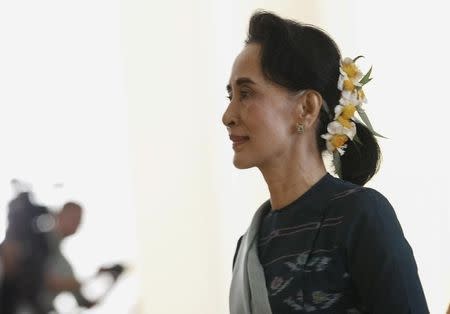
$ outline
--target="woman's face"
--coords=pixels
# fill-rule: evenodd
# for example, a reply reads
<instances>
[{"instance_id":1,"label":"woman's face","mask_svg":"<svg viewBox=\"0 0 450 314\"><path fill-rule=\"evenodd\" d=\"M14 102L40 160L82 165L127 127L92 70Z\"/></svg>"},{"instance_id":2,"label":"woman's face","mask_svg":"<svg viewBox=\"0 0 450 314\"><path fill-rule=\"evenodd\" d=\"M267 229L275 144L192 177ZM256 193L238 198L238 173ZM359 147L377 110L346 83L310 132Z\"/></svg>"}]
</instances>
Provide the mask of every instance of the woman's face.
<instances>
[{"instance_id":1,"label":"woman's face","mask_svg":"<svg viewBox=\"0 0 450 314\"><path fill-rule=\"evenodd\" d=\"M251 43L247 45L236 58L227 88L230 98L230 102L227 109L223 115L222 121L227 127L235 154L233 162L237 168L261 167L274 165L278 162L282 162L294 144L296 136L296 114L294 97L284 88L266 79L263 74L260 62L260 45Z\"/></svg>"}]
</instances>

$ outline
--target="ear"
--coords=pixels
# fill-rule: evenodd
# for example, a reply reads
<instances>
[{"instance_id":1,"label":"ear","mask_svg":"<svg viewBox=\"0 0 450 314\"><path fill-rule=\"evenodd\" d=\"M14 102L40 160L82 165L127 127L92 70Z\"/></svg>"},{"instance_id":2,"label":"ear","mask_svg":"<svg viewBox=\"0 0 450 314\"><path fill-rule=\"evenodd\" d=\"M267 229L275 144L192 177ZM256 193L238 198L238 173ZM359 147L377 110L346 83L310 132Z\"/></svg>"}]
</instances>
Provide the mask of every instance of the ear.
<instances>
[{"instance_id":1,"label":"ear","mask_svg":"<svg viewBox=\"0 0 450 314\"><path fill-rule=\"evenodd\" d=\"M312 128L314 125L320 113L320 110L322 106L323 100L322 96L317 91L313 90L307 90L300 94L297 100L297 117L298 121L303 123L306 129Z\"/></svg>"}]
</instances>

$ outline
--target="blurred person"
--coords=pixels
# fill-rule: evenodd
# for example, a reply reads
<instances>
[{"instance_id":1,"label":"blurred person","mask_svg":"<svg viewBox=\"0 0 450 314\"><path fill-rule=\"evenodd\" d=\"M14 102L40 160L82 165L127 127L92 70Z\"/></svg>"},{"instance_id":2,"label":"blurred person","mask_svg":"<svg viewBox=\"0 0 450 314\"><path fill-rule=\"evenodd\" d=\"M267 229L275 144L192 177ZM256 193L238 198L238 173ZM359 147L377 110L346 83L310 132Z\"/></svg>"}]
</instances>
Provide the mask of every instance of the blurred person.
<instances>
[{"instance_id":1,"label":"blurred person","mask_svg":"<svg viewBox=\"0 0 450 314\"><path fill-rule=\"evenodd\" d=\"M230 291L230 314L344 313L401 314L420 314L429 313L419 277L413 251L405 238L394 210L388 200L379 191L364 186L378 171L381 154L375 135L380 136L373 129L361 106L366 100L361 87L370 80L370 71L364 76L356 65L357 59L341 58L337 45L325 32L314 26L285 19L268 12L257 12L251 18L245 47L235 59L227 88L230 102L223 116L223 122L233 143L234 156L233 163L239 169L258 167L268 186L270 197L256 212L246 233L239 239L233 261L233 273ZM327 172L322 153L331 155L337 177ZM354 116L356 110L362 121Z\"/></svg>"},{"instance_id":2,"label":"blurred person","mask_svg":"<svg viewBox=\"0 0 450 314\"><path fill-rule=\"evenodd\" d=\"M14 279L18 278L18 273L21 267L22 261L20 253L20 244L10 241L5 240L0 246L0 313L4 313L6 314L15 312L15 308L19 305L19 300L22 299L19 288L20 284Z\"/></svg>"},{"instance_id":3,"label":"blurred person","mask_svg":"<svg viewBox=\"0 0 450 314\"><path fill-rule=\"evenodd\" d=\"M4 241L0 246L0 291L2 284L3 280L12 274L16 273L18 268L17 269L19 258L19 247L16 243L9 241Z\"/></svg>"},{"instance_id":4,"label":"blurred person","mask_svg":"<svg viewBox=\"0 0 450 314\"><path fill-rule=\"evenodd\" d=\"M47 238L49 247L49 256L46 262L44 273L44 288L40 296L40 302L43 309L47 312L56 312L53 303L57 295L62 292L68 292L72 294L80 307L90 308L97 304L105 293L117 279L123 270L123 266L118 264L111 267L101 267L95 277L83 283L75 277L72 266L61 251L61 244L64 239L76 233L81 223L83 209L80 205L74 202L67 202L55 216L55 224L53 230L47 234ZM97 293L94 298L88 296L83 293L83 285L89 286L91 282L95 283L96 277L100 278L105 275L110 277L107 287L101 287L103 293Z\"/></svg>"},{"instance_id":5,"label":"blurred person","mask_svg":"<svg viewBox=\"0 0 450 314\"><path fill-rule=\"evenodd\" d=\"M13 314L25 309L31 313L44 313L40 307L37 296L43 281L43 268L48 255L48 248L46 238L45 231L40 229L37 222L43 217L49 216L49 210L45 207L34 204L31 192L18 189L16 196L8 203L8 226L6 231L5 238L1 246L2 256L3 262L6 267L1 284L0 293L0 313L7 314ZM19 185L19 183L13 180L12 184Z\"/></svg>"},{"instance_id":6,"label":"blurred person","mask_svg":"<svg viewBox=\"0 0 450 314\"><path fill-rule=\"evenodd\" d=\"M80 225L82 216L82 208L79 204L72 202L67 202L55 216L55 224L53 229L47 235L47 242L49 246L49 255L45 264L44 277L44 288L39 297L41 306L47 313L55 310L53 306L53 302L57 295L62 292L71 292L80 306L90 308L96 303L88 300L80 293L81 283L75 276L71 264L62 253L60 246L62 241L68 237L76 233Z\"/></svg>"}]
</instances>

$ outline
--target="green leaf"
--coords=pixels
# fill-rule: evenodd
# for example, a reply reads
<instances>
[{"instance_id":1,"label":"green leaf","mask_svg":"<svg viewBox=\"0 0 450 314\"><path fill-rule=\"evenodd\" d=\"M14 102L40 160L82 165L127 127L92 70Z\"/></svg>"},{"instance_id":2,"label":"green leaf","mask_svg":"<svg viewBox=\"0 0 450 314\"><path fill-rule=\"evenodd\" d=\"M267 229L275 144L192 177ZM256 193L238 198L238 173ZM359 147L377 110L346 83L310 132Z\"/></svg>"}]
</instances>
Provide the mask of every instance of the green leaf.
<instances>
[{"instance_id":1,"label":"green leaf","mask_svg":"<svg viewBox=\"0 0 450 314\"><path fill-rule=\"evenodd\" d=\"M336 149L333 153L333 162L335 170L335 173L339 176L337 177L342 178L342 172L340 156L339 152Z\"/></svg>"},{"instance_id":2,"label":"green leaf","mask_svg":"<svg viewBox=\"0 0 450 314\"><path fill-rule=\"evenodd\" d=\"M390 139L380 134L375 131L372 131L373 135L379 137L387 139Z\"/></svg>"},{"instance_id":3,"label":"green leaf","mask_svg":"<svg viewBox=\"0 0 450 314\"><path fill-rule=\"evenodd\" d=\"M358 59L363 58L365 57L361 55L360 55L353 59L353 62L356 62Z\"/></svg>"},{"instance_id":4,"label":"green leaf","mask_svg":"<svg viewBox=\"0 0 450 314\"><path fill-rule=\"evenodd\" d=\"M363 145L363 144L359 138L357 134L356 134L353 139L353 141L357 142L358 144Z\"/></svg>"},{"instance_id":5,"label":"green leaf","mask_svg":"<svg viewBox=\"0 0 450 314\"><path fill-rule=\"evenodd\" d=\"M358 113L366 126L373 132L373 128L367 115L364 110L364 109L359 106L356 107Z\"/></svg>"},{"instance_id":6,"label":"green leaf","mask_svg":"<svg viewBox=\"0 0 450 314\"><path fill-rule=\"evenodd\" d=\"M371 132L374 136L383 137L381 138L390 139L382 135L375 131L374 130L372 126L369 121L367 116L362 108L358 109L360 110L357 109L359 114L363 120L366 119L367 119L367 122L364 122L363 124L367 125L366 126ZM355 121L359 123L361 123L363 122L354 116ZM363 113L361 115L360 109ZM365 118L362 117L364 116ZM356 135L355 136L356 138Z\"/></svg>"},{"instance_id":7,"label":"green leaf","mask_svg":"<svg viewBox=\"0 0 450 314\"><path fill-rule=\"evenodd\" d=\"M370 77L372 70L372 66L369 70L360 81L359 83L362 85L364 85L371 81L373 79L371 78Z\"/></svg>"}]
</instances>

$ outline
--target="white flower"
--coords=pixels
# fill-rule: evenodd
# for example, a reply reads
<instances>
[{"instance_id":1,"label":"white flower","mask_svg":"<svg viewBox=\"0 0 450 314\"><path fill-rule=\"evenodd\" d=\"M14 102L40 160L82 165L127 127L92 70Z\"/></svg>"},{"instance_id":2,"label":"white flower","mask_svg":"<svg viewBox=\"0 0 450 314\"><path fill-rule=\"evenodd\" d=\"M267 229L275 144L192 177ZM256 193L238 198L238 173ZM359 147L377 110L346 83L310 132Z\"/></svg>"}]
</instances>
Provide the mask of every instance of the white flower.
<instances>
[{"instance_id":1,"label":"white flower","mask_svg":"<svg viewBox=\"0 0 450 314\"><path fill-rule=\"evenodd\" d=\"M336 148L339 153L341 156L345 153L345 149L347 148L347 144L346 144L341 147Z\"/></svg>"},{"instance_id":2,"label":"white flower","mask_svg":"<svg viewBox=\"0 0 450 314\"><path fill-rule=\"evenodd\" d=\"M353 63L353 59L349 57L344 58L341 62L341 64L349 64Z\"/></svg>"},{"instance_id":3,"label":"white flower","mask_svg":"<svg viewBox=\"0 0 450 314\"><path fill-rule=\"evenodd\" d=\"M363 75L363 74L351 58L347 57L343 60L341 60L340 65L340 73L350 79L355 83L357 83L362 79Z\"/></svg>"},{"instance_id":4,"label":"white flower","mask_svg":"<svg viewBox=\"0 0 450 314\"><path fill-rule=\"evenodd\" d=\"M342 72L338 79L338 89L344 92L351 92L349 91L344 90L344 82L347 81L351 81L354 87L362 87L361 83L359 83L359 80L353 79L348 77L345 73L343 75Z\"/></svg>"},{"instance_id":5,"label":"white flower","mask_svg":"<svg viewBox=\"0 0 450 314\"><path fill-rule=\"evenodd\" d=\"M341 91L343 91L343 86L344 82L347 78L346 79L346 74L344 74L346 73L342 74L342 71L341 74L338 79L338 89Z\"/></svg>"},{"instance_id":6,"label":"white flower","mask_svg":"<svg viewBox=\"0 0 450 314\"><path fill-rule=\"evenodd\" d=\"M336 149L340 155L343 155L347 146L346 142L349 140L353 140L356 134L356 125L351 115L356 111L361 112L363 103L368 102L362 89L362 85L360 82L363 77L363 74L353 60L348 57L340 61L338 84L338 88L341 92L341 96L339 100L339 104L334 107L334 120L327 125L327 133L321 135L321 138L325 139L326 141L327 150L333 153Z\"/></svg>"},{"instance_id":7,"label":"white flower","mask_svg":"<svg viewBox=\"0 0 450 314\"><path fill-rule=\"evenodd\" d=\"M332 138L334 136L328 133L325 134L322 134L321 137L326 140L326 144L327 150L331 153L333 153L334 149L335 149L333 145L332 145L330 141Z\"/></svg>"},{"instance_id":8,"label":"white flower","mask_svg":"<svg viewBox=\"0 0 450 314\"><path fill-rule=\"evenodd\" d=\"M353 140L353 139L356 134L356 126L354 122L351 122L352 127L351 128L347 128L337 121L333 121L328 124L327 129L328 133L333 135L334 134L342 134L346 135L349 139Z\"/></svg>"},{"instance_id":9,"label":"white flower","mask_svg":"<svg viewBox=\"0 0 450 314\"><path fill-rule=\"evenodd\" d=\"M363 90L362 89L358 89L360 90L357 90L357 96L355 96L359 99L358 100L361 104L365 103L369 102L368 101Z\"/></svg>"},{"instance_id":10,"label":"white flower","mask_svg":"<svg viewBox=\"0 0 450 314\"><path fill-rule=\"evenodd\" d=\"M359 104L361 102L358 100L358 96L356 92L346 91L342 91L341 99L340 100L340 104L349 103L351 103L355 105Z\"/></svg>"},{"instance_id":11,"label":"white flower","mask_svg":"<svg viewBox=\"0 0 450 314\"><path fill-rule=\"evenodd\" d=\"M342 104L335 106L334 110L335 112L335 118L334 118L335 120L339 117L342 112L345 103L339 102Z\"/></svg>"},{"instance_id":12,"label":"white flower","mask_svg":"<svg viewBox=\"0 0 450 314\"><path fill-rule=\"evenodd\" d=\"M332 137L333 139L333 135L328 133L326 134L322 134L321 137L326 140L326 144L327 150L331 153L333 153L335 149L338 150L339 154L342 155L345 153L345 148L347 148L347 144L345 144L340 147L334 147L334 146L331 142Z\"/></svg>"},{"instance_id":13,"label":"white flower","mask_svg":"<svg viewBox=\"0 0 450 314\"><path fill-rule=\"evenodd\" d=\"M331 153L333 152L335 148L334 147L331 143L332 142L328 141L326 142L327 150Z\"/></svg>"}]
</instances>

